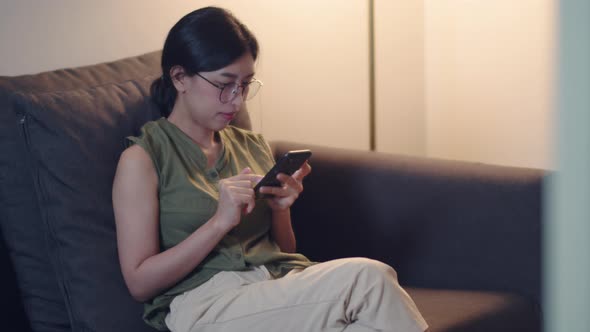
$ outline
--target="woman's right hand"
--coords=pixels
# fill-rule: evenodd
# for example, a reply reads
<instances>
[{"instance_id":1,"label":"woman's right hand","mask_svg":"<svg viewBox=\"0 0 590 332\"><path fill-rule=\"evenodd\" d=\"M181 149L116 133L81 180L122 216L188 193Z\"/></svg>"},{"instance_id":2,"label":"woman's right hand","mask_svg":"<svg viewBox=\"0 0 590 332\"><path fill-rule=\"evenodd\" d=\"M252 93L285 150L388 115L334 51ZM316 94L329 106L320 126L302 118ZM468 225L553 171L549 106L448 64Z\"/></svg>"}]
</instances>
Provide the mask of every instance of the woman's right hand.
<instances>
[{"instance_id":1,"label":"woman's right hand","mask_svg":"<svg viewBox=\"0 0 590 332\"><path fill-rule=\"evenodd\" d=\"M228 178L219 181L218 187L219 191L219 198L217 210L213 218L214 224L225 232L229 231L233 228L238 225L241 219L242 213L248 214L255 208L255 194L253 189L254 185L262 179L261 175L253 174L250 168L245 168L238 175Z\"/></svg>"}]
</instances>

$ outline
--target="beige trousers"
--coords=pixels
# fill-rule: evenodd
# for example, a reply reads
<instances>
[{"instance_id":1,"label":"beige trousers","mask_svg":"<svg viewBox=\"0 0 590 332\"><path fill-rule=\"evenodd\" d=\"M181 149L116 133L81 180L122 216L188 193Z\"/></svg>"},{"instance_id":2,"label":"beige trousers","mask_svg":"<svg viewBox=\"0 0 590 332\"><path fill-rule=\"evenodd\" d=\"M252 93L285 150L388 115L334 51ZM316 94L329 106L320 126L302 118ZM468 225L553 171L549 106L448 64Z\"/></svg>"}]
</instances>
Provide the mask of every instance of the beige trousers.
<instances>
[{"instance_id":1,"label":"beige trousers","mask_svg":"<svg viewBox=\"0 0 590 332\"><path fill-rule=\"evenodd\" d=\"M303 270L292 271L283 278L273 279L263 266L250 271L221 272L197 288L177 296L170 305L171 310L166 319L167 326L174 332L246 331L275 332L305 332L328 331L349 332L362 331L423 332L427 325L411 298L398 284L396 272L389 266L378 261L362 258L346 258L320 263Z\"/></svg>"}]
</instances>

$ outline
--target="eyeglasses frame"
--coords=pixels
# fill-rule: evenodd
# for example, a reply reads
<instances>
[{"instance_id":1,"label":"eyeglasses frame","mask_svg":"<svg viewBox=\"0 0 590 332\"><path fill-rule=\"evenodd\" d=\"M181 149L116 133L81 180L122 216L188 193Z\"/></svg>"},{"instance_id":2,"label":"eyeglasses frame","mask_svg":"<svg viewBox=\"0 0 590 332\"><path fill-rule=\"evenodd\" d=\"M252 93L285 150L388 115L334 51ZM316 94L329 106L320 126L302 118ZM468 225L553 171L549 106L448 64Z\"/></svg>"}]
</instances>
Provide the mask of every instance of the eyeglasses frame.
<instances>
[{"instance_id":1,"label":"eyeglasses frame","mask_svg":"<svg viewBox=\"0 0 590 332\"><path fill-rule=\"evenodd\" d=\"M233 95L231 99L224 102L222 99L222 95L224 90L227 86L234 85L235 83L220 84L220 85L213 82L208 79L202 75L198 73L195 74L210 84L215 87L219 89L220 89L219 100L222 104L225 104L231 102L238 96L238 92L234 93L232 90L232 95ZM259 80L255 78L254 77L251 81L245 84L238 84L237 87L238 91L241 87L241 92L239 93L243 96L244 89L252 83L255 82L259 83L261 88L264 84Z\"/></svg>"}]
</instances>

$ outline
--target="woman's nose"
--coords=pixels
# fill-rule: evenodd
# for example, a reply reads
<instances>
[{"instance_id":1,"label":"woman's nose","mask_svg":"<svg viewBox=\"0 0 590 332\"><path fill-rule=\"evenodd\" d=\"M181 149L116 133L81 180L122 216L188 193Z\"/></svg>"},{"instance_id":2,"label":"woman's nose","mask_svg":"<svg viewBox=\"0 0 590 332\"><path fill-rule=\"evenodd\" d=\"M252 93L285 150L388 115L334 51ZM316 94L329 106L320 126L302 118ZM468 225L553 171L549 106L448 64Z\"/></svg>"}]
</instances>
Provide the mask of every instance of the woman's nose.
<instances>
[{"instance_id":1,"label":"woman's nose","mask_svg":"<svg viewBox=\"0 0 590 332\"><path fill-rule=\"evenodd\" d=\"M239 110L244 102L244 97L242 91L244 90L240 89L239 89L237 93L234 96L231 102L232 104L232 105L236 106L238 110Z\"/></svg>"}]
</instances>

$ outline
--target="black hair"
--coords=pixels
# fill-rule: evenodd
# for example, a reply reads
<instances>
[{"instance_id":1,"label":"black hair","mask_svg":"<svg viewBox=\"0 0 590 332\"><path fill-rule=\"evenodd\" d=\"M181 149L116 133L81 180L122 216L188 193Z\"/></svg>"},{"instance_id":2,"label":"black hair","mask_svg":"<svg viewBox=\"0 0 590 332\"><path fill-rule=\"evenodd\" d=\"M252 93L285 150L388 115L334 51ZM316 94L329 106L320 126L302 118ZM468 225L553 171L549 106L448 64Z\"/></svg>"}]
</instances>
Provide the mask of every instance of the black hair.
<instances>
[{"instance_id":1,"label":"black hair","mask_svg":"<svg viewBox=\"0 0 590 332\"><path fill-rule=\"evenodd\" d=\"M151 98L158 106L163 117L169 117L177 96L177 92L170 76L171 67L178 66L183 68L185 73L190 76L203 72L218 70L232 63L248 51L256 61L258 53L258 43L251 31L228 11L217 7L206 7L194 11L184 16L172 27L167 36L162 53L161 65L162 69L162 76L154 81L151 86Z\"/></svg>"}]
</instances>

